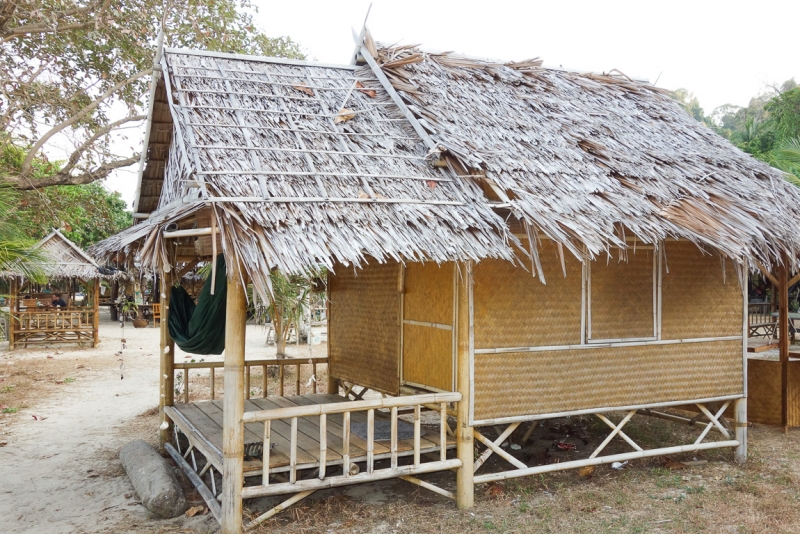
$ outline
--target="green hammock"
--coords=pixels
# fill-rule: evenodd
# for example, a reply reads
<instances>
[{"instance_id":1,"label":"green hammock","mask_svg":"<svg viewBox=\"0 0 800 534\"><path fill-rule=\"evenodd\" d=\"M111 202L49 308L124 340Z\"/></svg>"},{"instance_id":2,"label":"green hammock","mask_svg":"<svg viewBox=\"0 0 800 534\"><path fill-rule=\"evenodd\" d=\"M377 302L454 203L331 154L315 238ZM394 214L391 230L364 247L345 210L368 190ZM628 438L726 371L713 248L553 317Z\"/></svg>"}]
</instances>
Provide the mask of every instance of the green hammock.
<instances>
[{"instance_id":1,"label":"green hammock","mask_svg":"<svg viewBox=\"0 0 800 534\"><path fill-rule=\"evenodd\" d=\"M168 314L168 324L170 336L183 351L193 354L206 355L211 354L218 355L223 352L225 345L225 325L227 284L224 258L221 254L217 257L215 295L211 294L211 277L206 279L196 305L190 295L180 286L172 286Z\"/></svg>"}]
</instances>

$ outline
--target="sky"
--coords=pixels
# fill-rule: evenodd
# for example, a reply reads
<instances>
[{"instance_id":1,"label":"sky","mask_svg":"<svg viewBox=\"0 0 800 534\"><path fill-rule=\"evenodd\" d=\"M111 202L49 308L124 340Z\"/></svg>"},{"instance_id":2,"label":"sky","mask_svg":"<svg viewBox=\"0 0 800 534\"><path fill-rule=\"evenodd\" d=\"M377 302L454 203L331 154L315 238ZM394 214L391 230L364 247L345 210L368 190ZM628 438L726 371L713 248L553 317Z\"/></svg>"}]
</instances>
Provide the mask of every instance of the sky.
<instances>
[{"instance_id":1,"label":"sky","mask_svg":"<svg viewBox=\"0 0 800 534\"><path fill-rule=\"evenodd\" d=\"M750 98L792 77L800 81L797 22L800 18L800 0L721 1L707 0L657 2L653 0L559 0L555 1L465 0L329 0L275 1L252 0L260 8L254 19L267 36L287 35L300 44L310 59L332 63L349 63L354 46L351 28L360 31L368 8L372 4L367 24L375 40L387 43L419 44L425 49L458 52L473 56L507 60L541 57L546 65L584 71L607 72L613 69L669 89L685 88L694 93L707 114L722 104L748 105ZM131 204L135 190L136 171L132 168L107 179L108 188L122 192L123 198Z\"/></svg>"}]
</instances>

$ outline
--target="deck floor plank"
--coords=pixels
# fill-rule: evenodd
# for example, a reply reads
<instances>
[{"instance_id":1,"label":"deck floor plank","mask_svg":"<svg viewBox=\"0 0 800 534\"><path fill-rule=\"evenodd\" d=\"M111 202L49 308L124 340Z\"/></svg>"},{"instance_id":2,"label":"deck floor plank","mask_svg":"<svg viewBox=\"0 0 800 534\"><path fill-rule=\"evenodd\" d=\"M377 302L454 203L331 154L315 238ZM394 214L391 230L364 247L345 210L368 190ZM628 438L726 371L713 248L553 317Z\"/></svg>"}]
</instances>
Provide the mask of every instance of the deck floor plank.
<instances>
[{"instance_id":1,"label":"deck floor plank","mask_svg":"<svg viewBox=\"0 0 800 534\"><path fill-rule=\"evenodd\" d=\"M187 434L201 434L194 439L201 439L214 447L216 456L212 461L222 465L222 425L223 417L222 400L175 404L174 408L190 423L187 429L184 421L177 426ZM245 411L252 411L301 406L346 402L350 400L334 394L309 394L280 397L273 397L245 400ZM319 465L319 416L298 418L297 464L303 468ZM273 447L270 452L270 467L276 472L287 471L289 463L291 426L290 420L274 420L271 425ZM327 466L341 465L343 454L343 414L328 414L327 419ZM366 460L367 441L351 432L350 451L351 462L362 462ZM428 431L420 437L420 447L423 452L439 450L439 433ZM261 442L263 438L263 423L248 423L245 427L245 443ZM414 439L398 440L398 456L412 456ZM248 477L258 473L262 470L260 459L245 460L244 471ZM374 454L384 456L390 455L389 440L375 440L374 445ZM351 415L351 423L367 422L367 412L353 411ZM375 420L389 420L389 414L375 410ZM449 448L455 447L455 440L449 436L445 445Z\"/></svg>"},{"instance_id":2,"label":"deck floor plank","mask_svg":"<svg viewBox=\"0 0 800 534\"><path fill-rule=\"evenodd\" d=\"M366 422L367 417L365 412L351 412L351 432L350 437L352 450L353 445L357 446L360 450L358 457L362 456L366 457L367 441L359 436L352 432L352 423L357 422ZM343 449L343 414L330 414L327 418L327 423L328 429L335 433L337 437L340 450ZM287 399L299 406L304 406L318 404L318 402L313 402L317 399L309 399L310 396L294 396ZM382 444L376 440L373 445L374 454L390 453L390 448ZM362 415L364 420L359 420L358 415ZM376 412L376 419L379 417Z\"/></svg>"},{"instance_id":3,"label":"deck floor plank","mask_svg":"<svg viewBox=\"0 0 800 534\"><path fill-rule=\"evenodd\" d=\"M297 465L318 464L319 460L319 438L311 437L300 431L298 419L297 446ZM271 431L271 441L274 445L271 454L275 451L279 451L288 456L291 454L291 423L287 420L273 420L270 425ZM259 411L263 409L257 405L251 400L245 400L245 409L248 411ZM263 436L264 426L262 422L248 424L258 429L259 433L259 437L258 441L263 441ZM269 463L274 465L271 458ZM274 434L279 431L278 435Z\"/></svg>"},{"instance_id":4,"label":"deck floor plank","mask_svg":"<svg viewBox=\"0 0 800 534\"><path fill-rule=\"evenodd\" d=\"M315 447L315 456L319 461L319 435L320 431L319 418L315 417L304 417L298 418L298 437L301 432L306 436L313 440ZM342 459L343 444L341 434L337 435L332 429L328 428L326 433L327 437L327 453L331 460ZM259 409L265 410L280 407L280 408L297 406L286 399L279 397L272 397L267 399L250 399ZM364 450L358 449L358 454L365 454ZM354 449L351 445L351 451Z\"/></svg>"}]
</instances>

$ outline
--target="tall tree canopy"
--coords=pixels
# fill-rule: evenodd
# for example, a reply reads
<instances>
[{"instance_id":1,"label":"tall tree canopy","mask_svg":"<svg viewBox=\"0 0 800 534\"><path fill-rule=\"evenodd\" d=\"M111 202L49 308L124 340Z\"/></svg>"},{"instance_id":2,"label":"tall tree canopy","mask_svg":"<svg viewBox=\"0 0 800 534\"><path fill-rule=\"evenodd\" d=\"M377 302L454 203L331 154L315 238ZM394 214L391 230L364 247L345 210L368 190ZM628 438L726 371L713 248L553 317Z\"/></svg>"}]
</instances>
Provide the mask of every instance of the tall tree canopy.
<instances>
[{"instance_id":1,"label":"tall tree canopy","mask_svg":"<svg viewBox=\"0 0 800 534\"><path fill-rule=\"evenodd\" d=\"M17 190L6 186L0 189L6 209L5 213L14 213L9 220L19 234L35 241L45 236L54 228L58 229L79 246L85 248L132 225L132 217L125 202L118 193L110 192L100 182L91 184L55 186L29 190ZM2 147L0 151L0 176L17 173L26 155L25 150L10 144ZM34 159L31 180L36 183L58 171L62 164L50 162L41 157Z\"/></svg>"},{"instance_id":2,"label":"tall tree canopy","mask_svg":"<svg viewBox=\"0 0 800 534\"><path fill-rule=\"evenodd\" d=\"M17 172L4 172L2 179L19 190L55 185L86 184L106 177L115 169L137 163L139 156L132 147L126 154L113 154L111 138L125 128L145 119L145 100L155 52L155 38L163 21L165 45L298 58L304 57L297 44L287 37L269 38L256 28L250 14L257 7L249 0L114 0L0 0L0 144L21 146L27 151ZM62 146L70 144L69 154L64 164L46 174L37 173L36 164L45 146L56 141Z\"/></svg>"},{"instance_id":3,"label":"tall tree canopy","mask_svg":"<svg viewBox=\"0 0 800 534\"><path fill-rule=\"evenodd\" d=\"M788 181L800 187L800 88L793 78L780 85L770 86L769 91L753 97L746 107L727 104L716 108L710 116L706 116L694 95L685 89L677 89L672 96L697 120L707 125L736 145L742 150L786 172Z\"/></svg>"}]
</instances>

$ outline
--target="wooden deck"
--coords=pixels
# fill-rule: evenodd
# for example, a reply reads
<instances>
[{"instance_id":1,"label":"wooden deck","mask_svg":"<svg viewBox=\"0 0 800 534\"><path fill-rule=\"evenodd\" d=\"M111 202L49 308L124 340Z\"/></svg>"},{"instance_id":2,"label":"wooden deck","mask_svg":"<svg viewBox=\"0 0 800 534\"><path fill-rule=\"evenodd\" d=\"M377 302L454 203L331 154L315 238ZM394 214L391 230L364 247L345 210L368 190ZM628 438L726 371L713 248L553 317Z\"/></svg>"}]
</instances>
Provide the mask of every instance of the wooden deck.
<instances>
[{"instance_id":1,"label":"wooden deck","mask_svg":"<svg viewBox=\"0 0 800 534\"><path fill-rule=\"evenodd\" d=\"M211 400L191 403L184 403L164 408L167 414L195 447L204 454L218 471L222 472L222 429L223 419L222 400ZM303 417L298 420L297 469L303 469L319 467L320 437L319 417ZM349 400L341 396L329 394L310 394L297 396L273 396L266 398L245 400L245 411L255 411L300 406L345 402ZM271 423L270 472L277 473L290 470L290 421L278 420ZM330 414L327 419L327 443L326 466L343 464L343 414ZM349 452L351 464L367 460L367 441L351 432ZM420 453L426 453L440 451L440 436L438 431L427 431L420 436ZM245 425L245 443L263 442L263 423L250 423ZM391 457L389 440L376 440L374 444L374 457L377 460ZM262 461L246 458L244 462L245 476L262 475ZM414 454L414 439L398 440L398 456L410 456ZM351 412L351 424L368 422L366 412ZM389 414L376 410L374 420L390 420ZM448 437L445 444L449 450L457 445L454 437Z\"/></svg>"}]
</instances>

